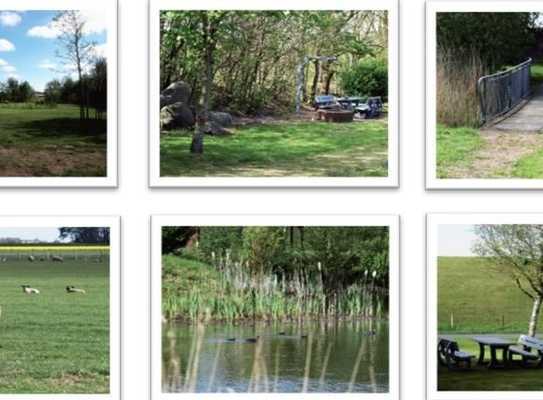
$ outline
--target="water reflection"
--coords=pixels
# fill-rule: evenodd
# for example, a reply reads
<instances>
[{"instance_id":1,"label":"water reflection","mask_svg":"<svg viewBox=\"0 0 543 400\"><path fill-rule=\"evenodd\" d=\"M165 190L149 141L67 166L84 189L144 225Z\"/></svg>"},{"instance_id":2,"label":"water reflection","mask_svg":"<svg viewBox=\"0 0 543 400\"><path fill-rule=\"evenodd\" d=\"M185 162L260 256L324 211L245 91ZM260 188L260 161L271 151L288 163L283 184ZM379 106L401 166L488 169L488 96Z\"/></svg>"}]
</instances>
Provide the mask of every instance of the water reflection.
<instances>
[{"instance_id":1,"label":"water reflection","mask_svg":"<svg viewBox=\"0 0 543 400\"><path fill-rule=\"evenodd\" d=\"M335 321L288 324L263 323L235 325L217 324L167 324L163 325L163 392L364 392L375 393L388 392L388 323L370 320L358 321Z\"/></svg>"}]
</instances>

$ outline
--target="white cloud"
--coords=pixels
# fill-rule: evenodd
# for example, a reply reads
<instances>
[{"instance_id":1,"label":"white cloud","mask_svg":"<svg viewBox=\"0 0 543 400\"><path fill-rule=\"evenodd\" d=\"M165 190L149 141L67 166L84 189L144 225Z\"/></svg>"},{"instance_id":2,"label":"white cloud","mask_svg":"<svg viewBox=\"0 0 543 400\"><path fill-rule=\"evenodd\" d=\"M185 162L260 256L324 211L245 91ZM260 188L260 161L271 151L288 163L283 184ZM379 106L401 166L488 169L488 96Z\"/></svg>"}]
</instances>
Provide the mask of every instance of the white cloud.
<instances>
[{"instance_id":1,"label":"white cloud","mask_svg":"<svg viewBox=\"0 0 543 400\"><path fill-rule=\"evenodd\" d=\"M15 50L15 46L11 42L6 39L4 39L0 38L0 51L4 51L5 52L10 51L14 51Z\"/></svg>"},{"instance_id":2,"label":"white cloud","mask_svg":"<svg viewBox=\"0 0 543 400\"><path fill-rule=\"evenodd\" d=\"M8 73L8 74L17 72L16 71L16 68L14 66L10 65L7 65L0 67L4 73Z\"/></svg>"},{"instance_id":3,"label":"white cloud","mask_svg":"<svg viewBox=\"0 0 543 400\"><path fill-rule=\"evenodd\" d=\"M48 39L52 39L57 38L60 34L60 30L53 25L53 23L49 23L48 25L32 27L27 33L28 36Z\"/></svg>"},{"instance_id":4,"label":"white cloud","mask_svg":"<svg viewBox=\"0 0 543 400\"><path fill-rule=\"evenodd\" d=\"M3 11L5 12L0 12L0 25L2 25L8 27L12 27L16 26L20 23L22 19L20 15L17 13L9 11Z\"/></svg>"},{"instance_id":5,"label":"white cloud","mask_svg":"<svg viewBox=\"0 0 543 400\"><path fill-rule=\"evenodd\" d=\"M56 65L56 64L47 59L45 60L44 60L38 64L38 68L50 70L55 70L57 66Z\"/></svg>"},{"instance_id":6,"label":"white cloud","mask_svg":"<svg viewBox=\"0 0 543 400\"><path fill-rule=\"evenodd\" d=\"M6 60L1 59L0 60L0 67L7 65L9 64L5 61Z\"/></svg>"},{"instance_id":7,"label":"white cloud","mask_svg":"<svg viewBox=\"0 0 543 400\"><path fill-rule=\"evenodd\" d=\"M106 16L103 12L95 10L80 10L79 12L85 20L84 34L87 35L105 32L107 28L107 23ZM61 33L58 22L54 21L50 21L47 25L43 25L32 27L27 33L29 36L49 39L57 38Z\"/></svg>"},{"instance_id":8,"label":"white cloud","mask_svg":"<svg viewBox=\"0 0 543 400\"><path fill-rule=\"evenodd\" d=\"M94 48L93 52L93 56L99 58L107 58L107 43L103 43L105 44L96 45Z\"/></svg>"}]
</instances>

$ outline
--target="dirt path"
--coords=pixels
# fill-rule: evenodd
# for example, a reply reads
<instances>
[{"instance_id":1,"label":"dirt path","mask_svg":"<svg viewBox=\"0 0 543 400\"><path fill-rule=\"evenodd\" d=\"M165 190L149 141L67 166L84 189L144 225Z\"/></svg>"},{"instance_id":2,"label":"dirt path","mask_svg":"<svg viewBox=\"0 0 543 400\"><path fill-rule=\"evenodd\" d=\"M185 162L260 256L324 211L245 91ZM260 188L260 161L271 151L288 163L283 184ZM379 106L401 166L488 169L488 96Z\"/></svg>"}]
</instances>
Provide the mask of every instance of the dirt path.
<instances>
[{"instance_id":1,"label":"dirt path","mask_svg":"<svg viewBox=\"0 0 543 400\"><path fill-rule=\"evenodd\" d=\"M511 178L515 163L521 158L543 148L543 134L521 132L513 133L493 129L481 131L481 136L484 141L482 148L476 153L473 161L467 165L455 167L451 167L448 174L450 178Z\"/></svg>"}]
</instances>

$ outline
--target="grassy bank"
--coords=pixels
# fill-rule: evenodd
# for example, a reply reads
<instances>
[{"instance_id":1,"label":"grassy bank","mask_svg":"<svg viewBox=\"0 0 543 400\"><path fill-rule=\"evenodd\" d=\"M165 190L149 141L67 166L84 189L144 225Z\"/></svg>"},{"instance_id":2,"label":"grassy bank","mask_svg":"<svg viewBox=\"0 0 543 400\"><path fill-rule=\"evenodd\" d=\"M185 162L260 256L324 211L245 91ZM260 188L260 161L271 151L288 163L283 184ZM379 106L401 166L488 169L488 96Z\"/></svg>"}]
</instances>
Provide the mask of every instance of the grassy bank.
<instances>
[{"instance_id":1,"label":"grassy bank","mask_svg":"<svg viewBox=\"0 0 543 400\"><path fill-rule=\"evenodd\" d=\"M244 268L236 263L227 263L219 268L194 260L166 254L163 258L163 315L168 319L179 319L192 321L205 320L227 321L256 320L297 320L307 318L339 317L344 318L381 317L386 316L385 296L380 296L371 287L362 285L353 285L340 293L325 294L322 286L315 282L309 283L307 277L300 275L287 282L279 280L271 274L257 277L248 274Z\"/></svg>"},{"instance_id":2,"label":"grassy bank","mask_svg":"<svg viewBox=\"0 0 543 400\"><path fill-rule=\"evenodd\" d=\"M449 169L456 167L460 167L468 165L473 161L476 151L482 147L484 142L477 129L469 128L465 127L453 128L442 125L437 125L437 158L436 162L437 168L437 178L447 178L449 175Z\"/></svg>"},{"instance_id":3,"label":"grassy bank","mask_svg":"<svg viewBox=\"0 0 543 400\"><path fill-rule=\"evenodd\" d=\"M109 393L109 268L107 263L65 261L64 263L16 261L0 262L0 393L18 394L59 393ZM69 295L64 290L68 284L87 290L87 295ZM24 284L32 285L42 292L38 295L25 295L20 288Z\"/></svg>"},{"instance_id":4,"label":"grassy bank","mask_svg":"<svg viewBox=\"0 0 543 400\"><path fill-rule=\"evenodd\" d=\"M438 261L438 332L474 333L514 333L527 332L528 322L532 307L532 301L519 290L509 276L496 272L489 261L479 257L440 257ZM540 318L540 324L543 324L543 314ZM453 320L451 325L451 315Z\"/></svg>"},{"instance_id":5,"label":"grassy bank","mask_svg":"<svg viewBox=\"0 0 543 400\"><path fill-rule=\"evenodd\" d=\"M59 105L55 107L43 106L24 104L0 104L0 159L4 160L0 165L0 176L106 176L107 130L107 122L103 120L91 120L86 122L84 127L80 126L79 115L79 107L71 105Z\"/></svg>"},{"instance_id":6,"label":"grassy bank","mask_svg":"<svg viewBox=\"0 0 543 400\"><path fill-rule=\"evenodd\" d=\"M257 125L235 128L232 135L225 137L205 136L204 156L195 156L190 154L191 133L187 131L174 131L161 138L161 176L235 176L246 177L269 176L326 176L349 177L387 177L387 143L388 135L386 121L373 121L342 124L332 124L321 122L296 122Z\"/></svg>"}]
</instances>

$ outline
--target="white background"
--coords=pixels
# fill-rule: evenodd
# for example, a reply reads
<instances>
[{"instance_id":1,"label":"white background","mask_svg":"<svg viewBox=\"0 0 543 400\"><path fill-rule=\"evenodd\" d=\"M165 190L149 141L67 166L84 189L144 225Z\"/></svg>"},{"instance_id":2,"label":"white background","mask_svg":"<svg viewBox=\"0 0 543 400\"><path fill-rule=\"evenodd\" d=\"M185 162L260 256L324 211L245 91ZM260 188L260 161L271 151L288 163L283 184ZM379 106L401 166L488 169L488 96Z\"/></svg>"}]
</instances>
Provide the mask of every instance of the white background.
<instances>
[{"instance_id":1,"label":"white background","mask_svg":"<svg viewBox=\"0 0 543 400\"><path fill-rule=\"evenodd\" d=\"M119 159L120 189L0 189L0 213L12 215L45 214L99 215L110 214L122 216L123 270L124 274L123 381L124 400L148 400L149 393L149 215L153 213L164 214L187 213L269 213L401 213L401 281L402 285L401 302L402 333L401 338L401 390L404 400L423 400L425 392L425 213L460 211L488 212L515 211L537 212L543 210L541 192L465 191L424 192L424 69L425 9L423 0L403 0L400 6L400 99L401 103L400 136L400 189L287 189L232 190L178 189L147 189L148 73L148 0L119 0Z\"/></svg>"}]
</instances>

